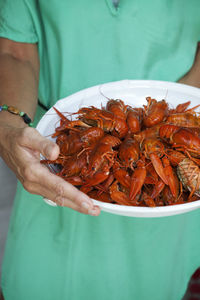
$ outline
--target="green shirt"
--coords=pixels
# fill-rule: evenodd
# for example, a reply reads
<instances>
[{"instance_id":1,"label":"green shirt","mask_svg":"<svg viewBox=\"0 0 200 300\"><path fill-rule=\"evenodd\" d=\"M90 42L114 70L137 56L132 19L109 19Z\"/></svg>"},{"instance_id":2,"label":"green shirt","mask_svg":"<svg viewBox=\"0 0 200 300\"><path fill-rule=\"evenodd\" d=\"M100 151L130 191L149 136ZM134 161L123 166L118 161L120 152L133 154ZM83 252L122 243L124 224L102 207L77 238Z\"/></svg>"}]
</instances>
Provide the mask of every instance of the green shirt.
<instances>
[{"instance_id":1,"label":"green shirt","mask_svg":"<svg viewBox=\"0 0 200 300\"><path fill-rule=\"evenodd\" d=\"M80 214L67 208L51 207L45 204L41 197L29 194L19 184L13 210L7 242L2 273L2 288L6 300L48 300L63 299L78 300L82 299L109 300L135 299L140 300L178 300L183 296L190 276L200 264L200 210L178 216L148 219L124 217L102 212L98 218ZM196 46L200 36L200 6L198 0L139 0L120 0L117 10L113 5L111 0L59 0L0 0L0 36L21 42L38 43L41 68L40 74L39 99L47 107L51 107L57 100L84 88L110 81L125 79L148 79L176 81L188 71L192 65L195 56ZM42 115L42 111L38 109L37 119Z\"/></svg>"}]
</instances>

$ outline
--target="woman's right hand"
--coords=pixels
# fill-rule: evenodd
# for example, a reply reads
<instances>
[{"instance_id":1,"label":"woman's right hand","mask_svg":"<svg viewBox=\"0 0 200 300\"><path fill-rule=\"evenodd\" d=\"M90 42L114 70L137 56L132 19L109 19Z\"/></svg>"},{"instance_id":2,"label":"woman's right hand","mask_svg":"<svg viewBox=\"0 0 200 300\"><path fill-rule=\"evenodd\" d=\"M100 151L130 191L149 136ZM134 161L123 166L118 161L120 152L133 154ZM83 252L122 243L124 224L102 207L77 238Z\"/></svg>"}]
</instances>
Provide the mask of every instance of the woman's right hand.
<instances>
[{"instance_id":1,"label":"woman's right hand","mask_svg":"<svg viewBox=\"0 0 200 300\"><path fill-rule=\"evenodd\" d=\"M51 173L45 166L40 163L40 153L46 158L52 160L56 159L59 154L59 148L57 144L40 135L40 133L35 129L26 126L19 128L8 126L0 126L0 134L1 138L0 147L0 154L7 164L14 172L26 190L31 193L40 195L51 200L61 206L66 206L82 213L98 216L100 212L100 208L94 205L91 199L72 185L61 178Z\"/></svg>"},{"instance_id":2,"label":"woman's right hand","mask_svg":"<svg viewBox=\"0 0 200 300\"><path fill-rule=\"evenodd\" d=\"M26 190L31 193L40 195L55 202L59 205L66 206L83 213L94 215L98 215L100 211L99 207L94 206L92 201L89 197L61 178L51 173L44 165L40 164L40 153L48 159L53 160L57 158L59 154L59 149L57 145L51 141L41 136L37 130L27 126L19 116L13 115L3 110L0 114L0 154L7 164L14 172ZM0 88L1 92L0 99L0 103L14 106L24 111L32 118L36 109L38 96L38 88L40 64L37 44L23 43L15 42L4 38L0 38Z\"/></svg>"}]
</instances>

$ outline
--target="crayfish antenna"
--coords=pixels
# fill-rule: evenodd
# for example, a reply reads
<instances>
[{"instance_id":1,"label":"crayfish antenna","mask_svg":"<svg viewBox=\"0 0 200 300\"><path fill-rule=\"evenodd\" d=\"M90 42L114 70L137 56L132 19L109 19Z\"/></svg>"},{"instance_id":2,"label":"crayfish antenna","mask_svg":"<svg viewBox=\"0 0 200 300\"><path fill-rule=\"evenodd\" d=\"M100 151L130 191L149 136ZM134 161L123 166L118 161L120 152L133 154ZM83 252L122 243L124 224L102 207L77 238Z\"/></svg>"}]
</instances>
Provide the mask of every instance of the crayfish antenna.
<instances>
[{"instance_id":1,"label":"crayfish antenna","mask_svg":"<svg viewBox=\"0 0 200 300\"><path fill-rule=\"evenodd\" d=\"M102 96L108 100L112 100L106 96L105 97L105 93L104 95L101 89L102 85L100 85L99 88L99 92Z\"/></svg>"},{"instance_id":2,"label":"crayfish antenna","mask_svg":"<svg viewBox=\"0 0 200 300\"><path fill-rule=\"evenodd\" d=\"M53 108L59 116L63 121L68 121L68 119L64 116L65 115L58 110L58 109L53 106Z\"/></svg>"}]
</instances>

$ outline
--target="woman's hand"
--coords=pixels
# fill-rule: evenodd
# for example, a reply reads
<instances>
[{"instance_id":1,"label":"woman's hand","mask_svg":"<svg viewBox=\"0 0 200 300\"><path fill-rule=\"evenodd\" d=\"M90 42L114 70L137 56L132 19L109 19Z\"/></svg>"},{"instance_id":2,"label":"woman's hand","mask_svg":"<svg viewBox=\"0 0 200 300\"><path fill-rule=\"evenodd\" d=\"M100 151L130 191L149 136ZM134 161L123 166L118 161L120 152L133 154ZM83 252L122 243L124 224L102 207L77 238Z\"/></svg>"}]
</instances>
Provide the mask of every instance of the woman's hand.
<instances>
[{"instance_id":1,"label":"woman's hand","mask_svg":"<svg viewBox=\"0 0 200 300\"><path fill-rule=\"evenodd\" d=\"M92 201L89 197L61 178L51 173L45 166L40 163L40 153L48 159L53 160L57 158L59 154L59 148L56 144L40 135L36 129L28 127L21 128L11 127L4 127L4 130L1 126L1 137L4 141L1 145L0 153L7 164L14 172L26 190L31 193L40 195L51 200L61 206L66 206L82 213L89 214L96 216L99 215L100 211L99 207L94 206Z\"/></svg>"},{"instance_id":2,"label":"woman's hand","mask_svg":"<svg viewBox=\"0 0 200 300\"><path fill-rule=\"evenodd\" d=\"M36 129L30 128L25 125L22 119L18 116L13 115L3 110L0 114L0 154L7 164L14 172L26 190L31 193L40 195L53 201L59 205L66 206L83 213L94 215L98 215L100 211L99 207L95 207L92 201L89 197L61 178L51 173L45 166L40 164L40 153L47 158L53 160L57 158L59 154L59 147L51 141L41 136ZM25 112L33 119L37 104L38 94L39 68L39 60L37 44L19 43L4 38L0 38L0 88L1 92L0 97L0 105L5 104L17 107L20 110Z\"/></svg>"}]
</instances>

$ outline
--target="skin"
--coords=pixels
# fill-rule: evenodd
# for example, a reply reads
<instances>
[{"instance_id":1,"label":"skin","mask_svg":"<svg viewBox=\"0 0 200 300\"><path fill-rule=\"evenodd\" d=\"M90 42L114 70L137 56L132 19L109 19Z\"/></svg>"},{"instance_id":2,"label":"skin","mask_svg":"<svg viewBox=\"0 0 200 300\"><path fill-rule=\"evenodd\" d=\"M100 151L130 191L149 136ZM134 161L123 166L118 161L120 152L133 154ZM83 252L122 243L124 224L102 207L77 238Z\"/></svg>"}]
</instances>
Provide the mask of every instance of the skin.
<instances>
[{"instance_id":1,"label":"skin","mask_svg":"<svg viewBox=\"0 0 200 300\"><path fill-rule=\"evenodd\" d=\"M68 207L85 214L96 216L100 214L100 208L93 205L92 201L89 197L61 178L53 174L44 166L40 164L40 153L50 160L55 160L59 154L59 147L54 143L46 138L41 136L36 129L27 126L21 117L11 114L5 110L0 113L0 155L15 174L27 191L33 194L37 194L47 198L55 202L59 205ZM39 61L37 44L17 43L4 38L0 38L0 88L1 92L0 97L0 105L5 104L15 106L20 110L25 112L33 119L36 110L38 95Z\"/></svg>"},{"instance_id":2,"label":"skin","mask_svg":"<svg viewBox=\"0 0 200 300\"><path fill-rule=\"evenodd\" d=\"M57 176L50 173L46 167L40 164L39 156L41 152L48 160L55 160L59 154L59 149L57 145L42 136L33 128L29 128L20 117L11 114L3 110L0 114L0 155L16 175L26 190L33 194L38 194L55 202L59 205L66 206L82 213L89 214L96 216L100 214L100 208L93 205L92 200L86 195L67 182ZM5 104L15 106L20 110L26 112L33 120L36 109L38 94L39 62L37 44L18 43L4 38L0 38L0 99L0 105ZM198 46L194 63L189 72L178 81L193 86L200 87L200 51Z\"/></svg>"},{"instance_id":3,"label":"skin","mask_svg":"<svg viewBox=\"0 0 200 300\"><path fill-rule=\"evenodd\" d=\"M181 78L180 78L178 82L181 83L189 85L200 88L200 41L197 45L196 55L195 56L193 64L190 70Z\"/></svg>"}]
</instances>

